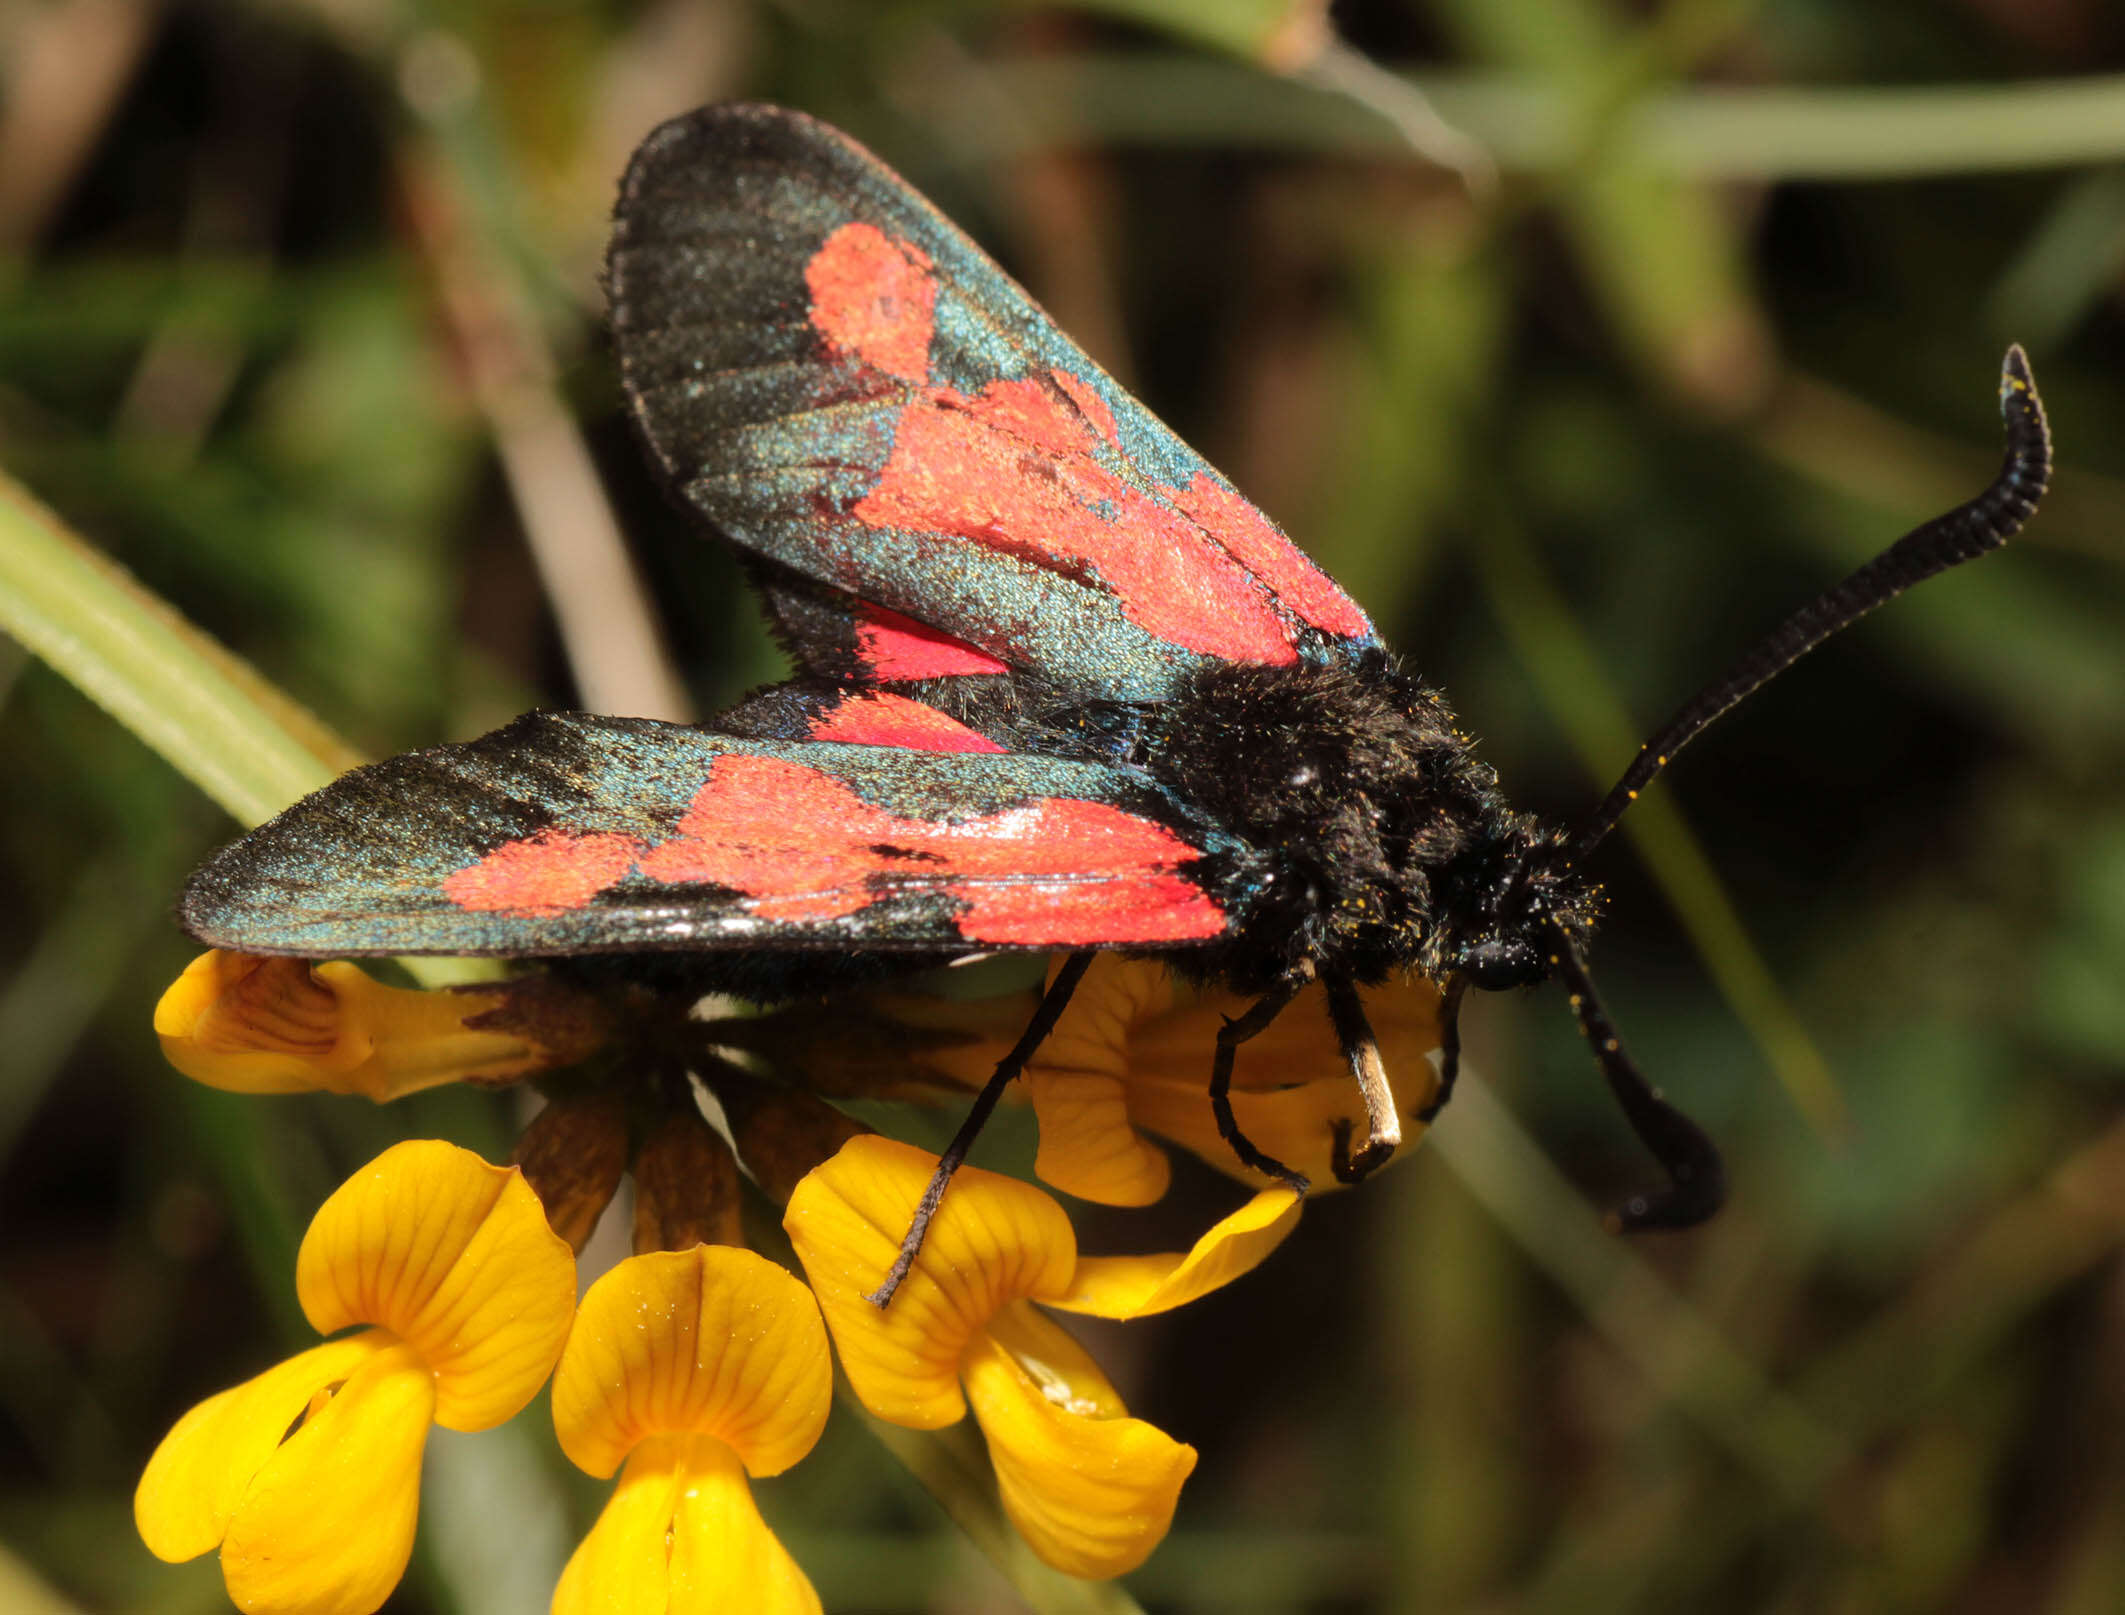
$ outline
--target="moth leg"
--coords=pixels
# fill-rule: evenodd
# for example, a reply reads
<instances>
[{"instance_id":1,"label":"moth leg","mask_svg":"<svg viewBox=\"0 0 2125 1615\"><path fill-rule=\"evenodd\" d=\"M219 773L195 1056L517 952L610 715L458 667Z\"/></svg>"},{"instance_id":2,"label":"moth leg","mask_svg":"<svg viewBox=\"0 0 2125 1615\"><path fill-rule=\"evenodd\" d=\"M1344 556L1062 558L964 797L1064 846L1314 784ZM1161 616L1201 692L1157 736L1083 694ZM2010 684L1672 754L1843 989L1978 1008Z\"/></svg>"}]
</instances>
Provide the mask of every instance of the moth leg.
<instances>
[{"instance_id":1,"label":"moth leg","mask_svg":"<svg viewBox=\"0 0 2125 1615\"><path fill-rule=\"evenodd\" d=\"M1332 1170L1339 1183L1355 1185L1387 1162L1402 1142L1401 1122L1376 1037L1366 1017L1354 985L1346 979L1332 979L1326 984L1331 1015L1344 1056L1351 1068L1365 1104L1367 1132L1363 1143L1353 1154L1351 1147L1352 1125L1346 1120L1335 1127Z\"/></svg>"},{"instance_id":2,"label":"moth leg","mask_svg":"<svg viewBox=\"0 0 2125 1615\"><path fill-rule=\"evenodd\" d=\"M1280 1180L1302 1196L1310 1186L1307 1177L1261 1151L1239 1128L1229 1095L1237 1047L1265 1030L1305 987L1316 978L1312 960L1303 959L1268 993L1237 1019L1227 1019L1217 1035L1209 1094L1218 1132L1244 1166Z\"/></svg>"},{"instance_id":3,"label":"moth leg","mask_svg":"<svg viewBox=\"0 0 2125 1615\"><path fill-rule=\"evenodd\" d=\"M1439 1046L1441 1056L1438 1086L1431 1101L1416 1113L1416 1119L1429 1127L1451 1100L1457 1080L1461 1045L1458 1023L1458 1015L1467 984L1465 977L1457 975L1449 980L1441 992L1438 1013Z\"/></svg>"},{"instance_id":4,"label":"moth leg","mask_svg":"<svg viewBox=\"0 0 2125 1615\"><path fill-rule=\"evenodd\" d=\"M1715 1215L1725 1200L1725 1171L1718 1148L1704 1130L1652 1088L1625 1052L1593 988L1589 974L1568 937L1554 925L1550 929L1551 964L1564 983L1581 1028L1612 1093L1640 1141L1653 1153L1671 1178L1667 1188L1633 1197L1608 1217L1612 1231L1633 1232L1654 1228L1687 1228Z\"/></svg>"},{"instance_id":5,"label":"moth leg","mask_svg":"<svg viewBox=\"0 0 2125 1615\"><path fill-rule=\"evenodd\" d=\"M881 1309L886 1308L920 1252L926 1233L950 1182L1007 1087L1017 1077L1054 1028L1095 955L1088 951L1071 954L1052 982L1024 1033L995 1069L938 1162L918 1204L894 1262L880 1286L864 1298Z\"/></svg>"}]
</instances>

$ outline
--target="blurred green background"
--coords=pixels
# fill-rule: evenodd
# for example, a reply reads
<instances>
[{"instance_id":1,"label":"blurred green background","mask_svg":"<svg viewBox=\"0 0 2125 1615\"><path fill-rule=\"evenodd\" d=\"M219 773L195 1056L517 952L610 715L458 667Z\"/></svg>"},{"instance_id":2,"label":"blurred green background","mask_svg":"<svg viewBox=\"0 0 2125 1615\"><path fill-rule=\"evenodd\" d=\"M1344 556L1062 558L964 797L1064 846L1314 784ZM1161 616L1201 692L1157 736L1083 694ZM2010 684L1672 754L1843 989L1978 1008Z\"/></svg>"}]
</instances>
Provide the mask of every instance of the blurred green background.
<instances>
[{"instance_id":1,"label":"blurred green background","mask_svg":"<svg viewBox=\"0 0 2125 1615\"><path fill-rule=\"evenodd\" d=\"M738 94L791 102L855 131L998 254L1084 343L1330 567L1457 706L1522 807L1586 812L1646 731L1787 609L1913 523L1977 490L1997 462L1996 363L2010 338L2029 347L2062 448L2055 497L2017 547L1923 589L1809 660L1700 744L1600 860L1613 903L1594 965L1636 1057L1730 1152L1734 1203L1710 1228L1621 1245L1597 1215L1648 1174L1552 991L1472 1005L1473 1082L1414 1161L1356 1194L1325 1199L1265 1271L1179 1316L1097 1339L1131 1406L1203 1451L1172 1538L1130 1587L1152 1609L1269 1611L2118 1610L2125 1600L2125 490L2125 14L2106 0L1356 0L1115 0L1077 7L920 0L200 0L0 4L0 462L87 536L369 754L473 735L534 704L706 714L779 668L727 561L660 504L618 418L596 280L613 182L633 142L668 113ZM224 1608L214 1563L159 1567L132 1536L128 1499L144 1454L183 1407L311 1339L292 1302L292 1243L338 1177L395 1137L435 1131L501 1154L509 1100L447 1092L381 1112L354 1100L240 1100L194 1088L161 1063L149 1009L191 952L170 918L180 878L235 823L56 672L0 638L0 1604L14 1610ZM557 1459L540 1405L495 1437L437 1437L407 1611L535 1610L599 1495ZM1009 1609L1013 1596L846 1417L820 1454L761 1494L833 1611ZM1192 1171L1157 1215L1083 1219L1092 1248L1185 1238L1220 1192ZM608 584L631 553L669 655Z\"/></svg>"}]
</instances>

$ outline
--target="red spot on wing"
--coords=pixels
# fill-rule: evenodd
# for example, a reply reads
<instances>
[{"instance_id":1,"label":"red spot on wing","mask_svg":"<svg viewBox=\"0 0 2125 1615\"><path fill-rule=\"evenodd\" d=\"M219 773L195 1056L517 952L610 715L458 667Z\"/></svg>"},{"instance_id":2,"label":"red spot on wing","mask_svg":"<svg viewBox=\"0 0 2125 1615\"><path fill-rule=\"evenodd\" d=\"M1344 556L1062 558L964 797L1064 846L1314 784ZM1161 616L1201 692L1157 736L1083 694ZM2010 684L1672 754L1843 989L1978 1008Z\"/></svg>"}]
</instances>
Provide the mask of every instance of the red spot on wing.
<instances>
[{"instance_id":1,"label":"red spot on wing","mask_svg":"<svg viewBox=\"0 0 2125 1615\"><path fill-rule=\"evenodd\" d=\"M1118 430L1111 410L1105 401L1091 385L1067 371L1057 367L1050 370L1050 376L1109 445L1119 448Z\"/></svg>"},{"instance_id":2,"label":"red spot on wing","mask_svg":"<svg viewBox=\"0 0 2125 1615\"><path fill-rule=\"evenodd\" d=\"M781 759L732 754L718 760L671 839L640 855L641 873L658 882L710 881L748 894L752 913L777 921L822 921L851 915L880 898L873 877L898 876L900 889L931 887L968 903L958 928L969 941L1065 946L1202 938L1222 933L1226 917L1213 899L1177 873L1197 852L1172 830L1109 805L1070 798L1043 798L959 822L904 818L870 804L829 774Z\"/></svg>"},{"instance_id":3,"label":"red spot on wing","mask_svg":"<svg viewBox=\"0 0 2125 1615\"><path fill-rule=\"evenodd\" d=\"M912 244L889 237L874 225L853 221L834 230L807 264L805 276L811 298L810 323L836 348L881 371L920 385L928 379L928 350L934 329L935 280L929 257Z\"/></svg>"},{"instance_id":4,"label":"red spot on wing","mask_svg":"<svg viewBox=\"0 0 2125 1615\"><path fill-rule=\"evenodd\" d=\"M1374 631L1364 613L1334 582L1248 501L1204 472L1172 495L1179 507L1274 591L1283 605L1323 631L1346 637L1364 638Z\"/></svg>"},{"instance_id":5,"label":"red spot on wing","mask_svg":"<svg viewBox=\"0 0 2125 1615\"><path fill-rule=\"evenodd\" d=\"M615 833L580 833L550 828L532 836L504 844L470 866L453 873L442 882L443 894L462 909L479 912L513 911L531 915L552 915L576 909L626 875L644 844L632 836Z\"/></svg>"},{"instance_id":6,"label":"red spot on wing","mask_svg":"<svg viewBox=\"0 0 2125 1615\"><path fill-rule=\"evenodd\" d=\"M1021 885L987 887L965 893L968 909L959 922L963 935L996 945L1063 946L1119 938L1142 943L1200 940L1222 934L1228 922L1220 906L1180 874L1152 872L1123 875L1088 893L1084 887L1034 881Z\"/></svg>"},{"instance_id":7,"label":"red spot on wing","mask_svg":"<svg viewBox=\"0 0 2125 1615\"><path fill-rule=\"evenodd\" d=\"M948 534L1046 565L1088 564L1140 628L1187 649L1236 661L1286 665L1296 660L1292 617L1348 638L1372 632L1359 608L1252 506L1206 474L1151 498L1100 461L1120 451L1114 412L1092 384L1058 366L1041 378L992 381L975 397L927 385L937 289L932 260L918 247L856 220L833 231L805 266L812 324L832 347L921 389L900 413L888 464L853 514L869 526ZM898 618L871 631L859 626L859 655L883 678L917 678L1004 670L981 652L917 628L909 645Z\"/></svg>"},{"instance_id":8,"label":"red spot on wing","mask_svg":"<svg viewBox=\"0 0 2125 1615\"><path fill-rule=\"evenodd\" d=\"M882 680L909 680L970 674L995 674L1009 671L1006 664L971 646L885 608L865 603L856 625L857 657L872 675Z\"/></svg>"},{"instance_id":9,"label":"red spot on wing","mask_svg":"<svg viewBox=\"0 0 2125 1615\"><path fill-rule=\"evenodd\" d=\"M928 705L896 694L880 692L849 695L811 725L811 738L824 741L909 748L936 752L1003 753L1006 748Z\"/></svg>"},{"instance_id":10,"label":"red spot on wing","mask_svg":"<svg viewBox=\"0 0 2125 1615\"><path fill-rule=\"evenodd\" d=\"M988 548L1046 563L1076 563L1093 567L1130 619L1150 633L1191 650L1236 661L1280 665L1295 662L1294 628L1239 561L1178 510L1127 483L1099 461L1097 430L1065 402L1058 387L1035 379L993 381L975 398L947 389L926 389L899 414L891 455L876 485L851 512L869 526L955 535Z\"/></svg>"}]
</instances>

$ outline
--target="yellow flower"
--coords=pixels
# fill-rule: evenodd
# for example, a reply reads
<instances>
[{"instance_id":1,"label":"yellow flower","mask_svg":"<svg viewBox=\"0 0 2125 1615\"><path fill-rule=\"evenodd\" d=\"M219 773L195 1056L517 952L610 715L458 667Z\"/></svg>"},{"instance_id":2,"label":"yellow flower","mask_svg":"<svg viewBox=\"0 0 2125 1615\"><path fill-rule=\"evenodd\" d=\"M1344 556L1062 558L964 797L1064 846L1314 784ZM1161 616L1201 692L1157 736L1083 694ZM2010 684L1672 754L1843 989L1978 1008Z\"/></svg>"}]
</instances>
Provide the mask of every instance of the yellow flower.
<instances>
[{"instance_id":1,"label":"yellow flower","mask_svg":"<svg viewBox=\"0 0 2125 1615\"><path fill-rule=\"evenodd\" d=\"M1116 1390L1075 1340L1028 1302L1112 1317L1137 1317L1179 1306L1257 1265L1296 1224L1299 1202L1288 1188L1265 1190L1185 1253L1133 1258L1079 1258L1068 1219L1054 1199L1031 1185L969 1167L959 1171L928 1231L921 1253L886 1310L865 1300L889 1269L936 1158L877 1135L852 1140L796 1187L785 1220L855 1390L874 1415L905 1426L930 1430L958 1421L971 1405L990 1447L1006 1512L1037 1555L1066 1574L1110 1578L1140 1565L1168 1530L1181 1485L1194 1466L1196 1451L1128 1414Z\"/></svg>"},{"instance_id":2,"label":"yellow flower","mask_svg":"<svg viewBox=\"0 0 2125 1615\"><path fill-rule=\"evenodd\" d=\"M492 1427L518 1411L545 1381L566 1336L574 1299L574 1263L519 1174L440 1141L411 1141L392 1147L334 1193L315 1216L298 1254L297 1289L306 1317L323 1334L366 1323L364 1333L316 1347L200 1404L180 1419L150 1459L135 1496L135 1520L148 1549L169 1562L190 1559L218 1546L228 1593L246 1612L365 1615L383 1603L403 1572L412 1543L422 1451L431 1422L464 1432Z\"/></svg>"},{"instance_id":3,"label":"yellow flower","mask_svg":"<svg viewBox=\"0 0 2125 1615\"><path fill-rule=\"evenodd\" d=\"M554 1615L589 1615L595 1611L746 1611L750 1615L814 1615L821 1607L811 1585L756 1512L746 1477L779 1474L809 1452L823 1428L833 1392L827 1340L816 1305L803 1285L780 1267L746 1250L698 1244L685 1251L635 1256L608 1272L586 1293L553 1381L553 1412L562 1448L578 1466L601 1478L626 1465L607 1507L563 1574L553 1602Z\"/></svg>"},{"instance_id":4,"label":"yellow flower","mask_svg":"<svg viewBox=\"0 0 2125 1615\"><path fill-rule=\"evenodd\" d=\"M251 1094L321 1090L385 1100L451 1081L502 1083L582 1058L602 1042L607 1028L595 1004L544 977L532 976L485 987L420 991L387 987L347 961L329 963L210 950L195 960L166 991L154 1015L166 1058L183 1073L210 1086Z\"/></svg>"}]
</instances>

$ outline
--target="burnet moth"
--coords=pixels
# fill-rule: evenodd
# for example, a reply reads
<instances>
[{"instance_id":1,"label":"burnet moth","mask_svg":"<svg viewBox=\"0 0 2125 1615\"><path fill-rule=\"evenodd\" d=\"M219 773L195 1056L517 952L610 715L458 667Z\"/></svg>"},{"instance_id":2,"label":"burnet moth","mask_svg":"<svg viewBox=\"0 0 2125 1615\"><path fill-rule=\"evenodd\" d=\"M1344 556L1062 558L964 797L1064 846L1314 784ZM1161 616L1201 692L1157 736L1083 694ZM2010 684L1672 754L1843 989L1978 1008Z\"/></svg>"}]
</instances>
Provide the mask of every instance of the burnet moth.
<instances>
[{"instance_id":1,"label":"burnet moth","mask_svg":"<svg viewBox=\"0 0 2125 1615\"><path fill-rule=\"evenodd\" d=\"M612 329L628 404L656 471L680 507L738 549L797 674L698 727L568 712L533 713L488 736L359 768L224 850L195 875L181 903L185 929L213 946L283 955L658 955L691 986L765 1001L998 949L1070 954L944 1157L878 1302L888 1299L974 1133L1061 1015L1094 949L1125 949L1257 999L1215 1039L1207 1093L1221 1133L1244 1164L1304 1186L1240 1132L1228 1096L1236 1049L1316 982L1365 1103L1364 1136L1336 1140L1335 1175L1354 1183L1394 1152L1401 1126L1359 991L1412 971L1441 987L1441 1105L1453 1089L1463 993L1562 980L1608 1086L1668 1180L1619 1210L1623 1228L1686 1227L1718 1209L1725 1183L1714 1143L1640 1076L1609 1024L1583 962L1598 904L1586 863L1639 791L1712 721L1825 638L1914 583L2003 544L2031 515L2051 465L2044 413L2018 347L2001 368L2006 463L1978 498L1918 528L1794 614L1658 731L1584 825L1552 826L1510 809L1440 695L1382 644L1365 613L1254 507L1086 357L982 251L864 148L805 114L729 104L668 121L643 143L623 180L608 263Z\"/></svg>"}]
</instances>

